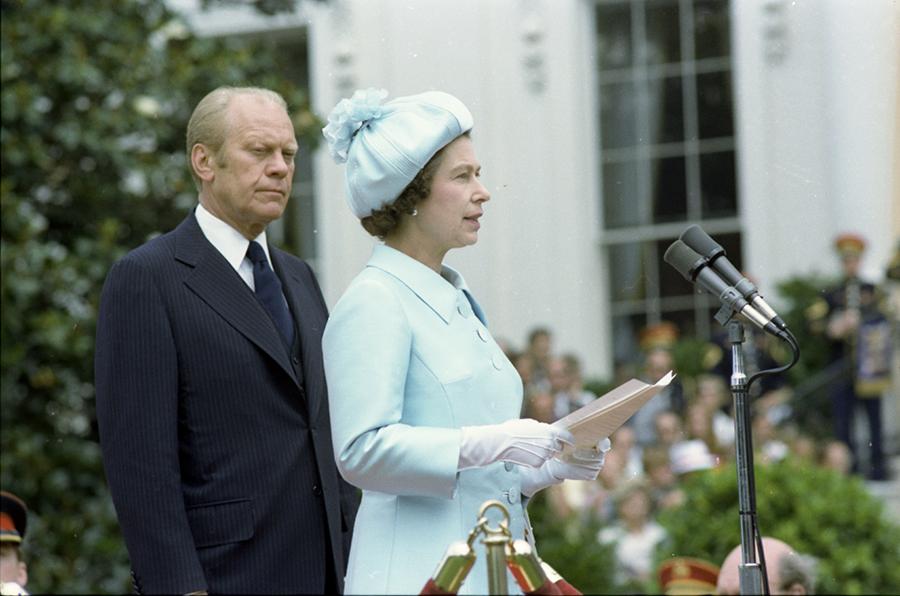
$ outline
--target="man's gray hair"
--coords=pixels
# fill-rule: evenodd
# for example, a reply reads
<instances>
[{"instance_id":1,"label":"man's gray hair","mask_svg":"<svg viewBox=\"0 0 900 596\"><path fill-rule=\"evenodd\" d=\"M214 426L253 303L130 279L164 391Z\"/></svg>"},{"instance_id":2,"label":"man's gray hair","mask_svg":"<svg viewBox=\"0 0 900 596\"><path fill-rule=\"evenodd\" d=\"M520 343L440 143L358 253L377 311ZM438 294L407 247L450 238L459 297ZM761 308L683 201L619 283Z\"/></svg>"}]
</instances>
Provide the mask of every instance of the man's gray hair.
<instances>
[{"instance_id":1,"label":"man's gray hair","mask_svg":"<svg viewBox=\"0 0 900 596\"><path fill-rule=\"evenodd\" d=\"M187 159L190 171L199 191L202 183L194 171L191 156L193 146L198 143L205 145L218 158L227 134L227 123L225 116L228 106L233 98L244 95L253 95L267 99L284 108L287 113L288 107L283 97L278 93L269 89L257 87L241 87L223 86L217 88L209 93L197 104L187 125L186 140Z\"/></svg>"},{"instance_id":2,"label":"man's gray hair","mask_svg":"<svg viewBox=\"0 0 900 596\"><path fill-rule=\"evenodd\" d=\"M815 589L817 570L817 561L815 557L795 552L791 552L782 556L779 562L779 575L778 582L782 590L786 590L795 584L799 584L805 588L807 594L815 594Z\"/></svg>"}]
</instances>

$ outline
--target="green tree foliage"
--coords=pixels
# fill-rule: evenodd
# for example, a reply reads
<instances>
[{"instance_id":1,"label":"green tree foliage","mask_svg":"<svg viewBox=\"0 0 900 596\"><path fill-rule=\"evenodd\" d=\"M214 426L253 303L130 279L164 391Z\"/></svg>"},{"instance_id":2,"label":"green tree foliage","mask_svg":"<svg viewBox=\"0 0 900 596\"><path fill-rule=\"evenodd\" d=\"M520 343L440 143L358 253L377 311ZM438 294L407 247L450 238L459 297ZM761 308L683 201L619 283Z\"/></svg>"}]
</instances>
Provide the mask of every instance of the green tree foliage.
<instances>
[{"instance_id":1,"label":"green tree foliage","mask_svg":"<svg viewBox=\"0 0 900 596\"><path fill-rule=\"evenodd\" d=\"M624 586L617 585L614 578L615 562L614 546L597 541L597 535L602 525L597 519L589 515L576 515L562 516L554 510L548 498L549 491L540 491L529 503L528 510L533 528L539 555L572 585L584 594L619 594L628 593Z\"/></svg>"},{"instance_id":2,"label":"green tree foliage","mask_svg":"<svg viewBox=\"0 0 900 596\"><path fill-rule=\"evenodd\" d=\"M755 466L756 504L759 525L763 534L781 539L800 551L818 559L817 594L899 594L900 587L900 527L886 515L882 501L871 495L859 478L840 475L832 471L788 460L774 464ZM657 550L656 568L669 557L694 557L719 565L740 540L736 468L732 464L712 470L697 472L682 478L682 487L687 498L682 506L660 512L656 518L669 535ZM532 499L529 509L540 555L576 587L589 594L661 593L655 578L649 585L618 585L615 580L615 558L612 545L599 545L596 537L601 525L596 519L580 514L561 516L554 512L544 490Z\"/></svg>"},{"instance_id":3,"label":"green tree foliage","mask_svg":"<svg viewBox=\"0 0 900 596\"><path fill-rule=\"evenodd\" d=\"M206 93L220 84L269 86L281 92L292 106L299 137L312 147L320 122L309 111L304 93L280 74L292 61L306 58L275 52L269 39L198 39L158 0L103 0L60 2L2 1L2 248L2 394L2 487L21 495L32 511L24 552L28 560L31 592L122 592L129 589L127 557L105 483L96 435L93 399L93 341L99 293L111 262L158 231L171 230L195 202L196 193L185 162L184 128L195 103Z\"/></svg>"},{"instance_id":4,"label":"green tree foliage","mask_svg":"<svg viewBox=\"0 0 900 596\"><path fill-rule=\"evenodd\" d=\"M788 372L795 391L792 405L796 422L810 435L819 438L830 437L832 432L831 409L828 391L835 378L843 370L828 366L829 352L829 343L823 338L821 329L816 329L817 309L821 307L825 290L837 283L837 279L829 279L816 275L793 277L779 284L778 291L786 305L782 312L782 316L797 339L801 352L800 361Z\"/></svg>"},{"instance_id":5,"label":"green tree foliage","mask_svg":"<svg viewBox=\"0 0 900 596\"><path fill-rule=\"evenodd\" d=\"M819 562L817 594L900 594L900 528L886 517L883 503L869 493L859 479L840 475L832 471L785 461L775 464L755 467L756 497L759 526L763 534L781 539L799 551L815 556ZM661 514L659 521L667 530L670 540L662 556L692 556L720 564L730 550L740 542L736 471L733 464L687 478L684 488L687 496L684 506Z\"/></svg>"}]
</instances>

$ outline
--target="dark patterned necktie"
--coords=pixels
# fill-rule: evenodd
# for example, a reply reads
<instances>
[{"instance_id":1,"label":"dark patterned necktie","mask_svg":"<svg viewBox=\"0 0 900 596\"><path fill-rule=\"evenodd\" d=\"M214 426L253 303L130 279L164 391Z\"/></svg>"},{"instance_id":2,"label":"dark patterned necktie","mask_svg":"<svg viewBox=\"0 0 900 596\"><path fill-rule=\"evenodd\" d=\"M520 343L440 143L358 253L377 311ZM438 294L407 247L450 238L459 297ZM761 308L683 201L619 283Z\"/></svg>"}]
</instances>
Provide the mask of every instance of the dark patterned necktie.
<instances>
[{"instance_id":1,"label":"dark patterned necktie","mask_svg":"<svg viewBox=\"0 0 900 596\"><path fill-rule=\"evenodd\" d=\"M263 249L257 241L251 241L247 251L247 256L253 264L253 272L256 297L265 309L280 333L286 342L289 349L293 345L294 333L294 324L285 300L280 281L270 266Z\"/></svg>"}]
</instances>

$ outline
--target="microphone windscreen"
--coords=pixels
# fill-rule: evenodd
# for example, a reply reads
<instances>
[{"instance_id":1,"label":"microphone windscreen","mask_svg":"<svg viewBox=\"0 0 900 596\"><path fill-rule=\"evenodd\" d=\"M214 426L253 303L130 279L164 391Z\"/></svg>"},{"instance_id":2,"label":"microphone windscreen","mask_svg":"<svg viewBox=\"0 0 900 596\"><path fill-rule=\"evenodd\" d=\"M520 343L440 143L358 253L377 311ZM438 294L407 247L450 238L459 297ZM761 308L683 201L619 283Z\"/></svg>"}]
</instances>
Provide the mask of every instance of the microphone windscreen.
<instances>
[{"instance_id":1,"label":"microphone windscreen","mask_svg":"<svg viewBox=\"0 0 900 596\"><path fill-rule=\"evenodd\" d=\"M673 267L689 281L693 281L693 275L695 271L704 265L705 261L704 257L680 240L676 240L669 246L664 255L664 260Z\"/></svg>"},{"instance_id":2,"label":"microphone windscreen","mask_svg":"<svg viewBox=\"0 0 900 596\"><path fill-rule=\"evenodd\" d=\"M681 234L680 239L691 248L697 252L707 258L712 258L720 253L725 254L724 249L704 231L697 225L692 225Z\"/></svg>"}]
</instances>

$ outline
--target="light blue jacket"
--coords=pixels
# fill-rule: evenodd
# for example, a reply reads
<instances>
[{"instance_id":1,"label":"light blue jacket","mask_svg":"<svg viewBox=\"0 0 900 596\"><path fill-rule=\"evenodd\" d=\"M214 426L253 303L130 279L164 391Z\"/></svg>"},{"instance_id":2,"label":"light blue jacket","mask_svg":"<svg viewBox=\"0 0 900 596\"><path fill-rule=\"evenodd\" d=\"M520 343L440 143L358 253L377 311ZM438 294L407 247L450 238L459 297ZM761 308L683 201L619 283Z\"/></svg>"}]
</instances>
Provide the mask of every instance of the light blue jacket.
<instances>
[{"instance_id":1,"label":"light blue jacket","mask_svg":"<svg viewBox=\"0 0 900 596\"><path fill-rule=\"evenodd\" d=\"M364 490L355 525L345 587L346 593L418 593L437 567L450 543L465 540L476 522L480 506L488 499L501 500L510 511L512 538L523 538L525 527L518 467L500 462L483 468L457 471L462 426L492 424L519 417L522 400L522 380L484 325L485 316L458 273L445 265L441 275L405 254L379 244L365 268L353 281L330 315L323 340L335 458L343 478ZM487 594L485 552L480 540L474 545L478 558L460 593ZM516 582L508 575L509 590L517 590Z\"/></svg>"}]
</instances>

